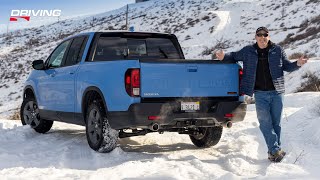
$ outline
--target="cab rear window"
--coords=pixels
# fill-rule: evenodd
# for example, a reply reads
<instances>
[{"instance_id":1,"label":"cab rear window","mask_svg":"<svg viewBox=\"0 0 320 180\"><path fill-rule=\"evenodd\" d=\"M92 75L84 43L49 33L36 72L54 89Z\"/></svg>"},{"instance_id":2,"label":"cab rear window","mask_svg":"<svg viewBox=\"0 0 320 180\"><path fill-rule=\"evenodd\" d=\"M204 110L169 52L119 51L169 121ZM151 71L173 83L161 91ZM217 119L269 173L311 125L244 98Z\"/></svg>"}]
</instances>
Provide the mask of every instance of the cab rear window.
<instances>
[{"instance_id":1,"label":"cab rear window","mask_svg":"<svg viewBox=\"0 0 320 180\"><path fill-rule=\"evenodd\" d=\"M181 59L181 55L180 55L179 51L174 44L171 39L167 38L158 38L154 37L142 38L141 37L137 38L110 37L109 37L100 37L96 45L92 58L93 61L108 61L112 60L133 59L141 59L145 58L152 59Z\"/></svg>"}]
</instances>

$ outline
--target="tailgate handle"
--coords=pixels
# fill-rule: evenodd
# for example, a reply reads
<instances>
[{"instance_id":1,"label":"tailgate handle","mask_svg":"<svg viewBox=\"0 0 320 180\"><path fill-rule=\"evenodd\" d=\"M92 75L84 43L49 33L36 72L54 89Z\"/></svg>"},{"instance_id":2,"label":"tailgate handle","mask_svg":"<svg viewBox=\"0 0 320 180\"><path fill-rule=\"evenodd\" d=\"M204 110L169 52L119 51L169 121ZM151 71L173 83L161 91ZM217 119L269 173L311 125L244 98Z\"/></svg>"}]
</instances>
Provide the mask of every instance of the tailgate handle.
<instances>
[{"instance_id":1,"label":"tailgate handle","mask_svg":"<svg viewBox=\"0 0 320 180\"><path fill-rule=\"evenodd\" d=\"M188 72L197 72L198 67L196 66L188 66L187 69Z\"/></svg>"},{"instance_id":2,"label":"tailgate handle","mask_svg":"<svg viewBox=\"0 0 320 180\"><path fill-rule=\"evenodd\" d=\"M56 73L54 71L51 75L50 73L50 77L55 77Z\"/></svg>"}]
</instances>

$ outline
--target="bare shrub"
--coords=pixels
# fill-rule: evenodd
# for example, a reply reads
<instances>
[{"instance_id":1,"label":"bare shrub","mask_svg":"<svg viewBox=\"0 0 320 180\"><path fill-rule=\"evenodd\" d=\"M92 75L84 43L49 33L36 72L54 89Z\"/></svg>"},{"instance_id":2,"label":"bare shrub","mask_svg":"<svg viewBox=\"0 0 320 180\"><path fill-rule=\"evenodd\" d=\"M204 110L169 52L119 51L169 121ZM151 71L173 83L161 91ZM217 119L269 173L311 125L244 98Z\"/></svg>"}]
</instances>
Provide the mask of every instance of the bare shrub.
<instances>
[{"instance_id":1,"label":"bare shrub","mask_svg":"<svg viewBox=\"0 0 320 180\"><path fill-rule=\"evenodd\" d=\"M168 19L163 19L159 24L159 25L163 25L168 23Z\"/></svg>"},{"instance_id":2,"label":"bare shrub","mask_svg":"<svg viewBox=\"0 0 320 180\"><path fill-rule=\"evenodd\" d=\"M40 39L38 38L30 38L27 42L26 40L26 45L29 46L31 46L36 45L36 46L40 44Z\"/></svg>"},{"instance_id":3,"label":"bare shrub","mask_svg":"<svg viewBox=\"0 0 320 180\"><path fill-rule=\"evenodd\" d=\"M191 39L191 36L189 35L188 34L185 38L185 40L187 40Z\"/></svg>"},{"instance_id":4,"label":"bare shrub","mask_svg":"<svg viewBox=\"0 0 320 180\"><path fill-rule=\"evenodd\" d=\"M8 118L11 120L20 120L21 116L20 118L20 108L16 108L18 109L13 110L13 114Z\"/></svg>"},{"instance_id":5,"label":"bare shrub","mask_svg":"<svg viewBox=\"0 0 320 180\"><path fill-rule=\"evenodd\" d=\"M21 47L17 47L15 48L10 52L15 53L22 52L24 49Z\"/></svg>"},{"instance_id":6,"label":"bare shrub","mask_svg":"<svg viewBox=\"0 0 320 180\"><path fill-rule=\"evenodd\" d=\"M203 20L210 21L210 17L209 16L205 16L201 19Z\"/></svg>"},{"instance_id":7,"label":"bare shrub","mask_svg":"<svg viewBox=\"0 0 320 180\"><path fill-rule=\"evenodd\" d=\"M203 51L201 53L202 56L207 55L211 55L213 50L213 48L205 47Z\"/></svg>"},{"instance_id":8,"label":"bare shrub","mask_svg":"<svg viewBox=\"0 0 320 180\"><path fill-rule=\"evenodd\" d=\"M223 38L223 36L221 39L217 40L217 44L212 48L216 49L226 49L231 47L231 41Z\"/></svg>"},{"instance_id":9,"label":"bare shrub","mask_svg":"<svg viewBox=\"0 0 320 180\"><path fill-rule=\"evenodd\" d=\"M91 27L94 27L97 20L97 18L93 17L89 24L90 24Z\"/></svg>"},{"instance_id":10,"label":"bare shrub","mask_svg":"<svg viewBox=\"0 0 320 180\"><path fill-rule=\"evenodd\" d=\"M303 56L305 58L309 58L316 57L316 54L315 53L311 53L308 51L304 51L306 52L296 52L292 54L288 57L289 60L298 59Z\"/></svg>"},{"instance_id":11,"label":"bare shrub","mask_svg":"<svg viewBox=\"0 0 320 180\"><path fill-rule=\"evenodd\" d=\"M313 17L310 22L316 24L320 22L320 15Z\"/></svg>"},{"instance_id":12,"label":"bare shrub","mask_svg":"<svg viewBox=\"0 0 320 180\"><path fill-rule=\"evenodd\" d=\"M301 25L300 23L300 28L298 32L301 32L307 28L310 22L307 18L306 20L302 21Z\"/></svg>"},{"instance_id":13,"label":"bare shrub","mask_svg":"<svg viewBox=\"0 0 320 180\"><path fill-rule=\"evenodd\" d=\"M297 89L297 92L311 92L309 91L315 92L319 92L320 90L320 78L315 75L310 73L309 71L308 73L307 73L301 77L304 79L308 79L301 85L301 87Z\"/></svg>"},{"instance_id":14,"label":"bare shrub","mask_svg":"<svg viewBox=\"0 0 320 180\"><path fill-rule=\"evenodd\" d=\"M188 18L186 22L187 25L191 27L195 27L193 26L201 21L198 19L192 20L194 19Z\"/></svg>"},{"instance_id":15,"label":"bare shrub","mask_svg":"<svg viewBox=\"0 0 320 180\"><path fill-rule=\"evenodd\" d=\"M280 8L282 6L280 5L276 5L273 10L276 10Z\"/></svg>"},{"instance_id":16,"label":"bare shrub","mask_svg":"<svg viewBox=\"0 0 320 180\"><path fill-rule=\"evenodd\" d=\"M309 40L311 40L317 38L317 35L320 31L320 27L312 27L308 28L305 32L295 36L296 37L288 36L283 40L283 41L279 43L279 45L284 46L289 45L287 44L293 43L297 41L305 39L309 37L310 37Z\"/></svg>"},{"instance_id":17,"label":"bare shrub","mask_svg":"<svg viewBox=\"0 0 320 180\"><path fill-rule=\"evenodd\" d=\"M298 59L304 55L305 54L300 52L296 52L292 54L287 58L291 60L294 59Z\"/></svg>"},{"instance_id":18,"label":"bare shrub","mask_svg":"<svg viewBox=\"0 0 320 180\"><path fill-rule=\"evenodd\" d=\"M299 40L304 39L307 37L314 35L320 32L320 27L308 27L310 28L306 29L306 32L296 36L294 39L295 41Z\"/></svg>"},{"instance_id":19,"label":"bare shrub","mask_svg":"<svg viewBox=\"0 0 320 180\"><path fill-rule=\"evenodd\" d=\"M11 41L14 37L12 33L7 33L5 39L3 40L7 41Z\"/></svg>"},{"instance_id":20,"label":"bare shrub","mask_svg":"<svg viewBox=\"0 0 320 180\"><path fill-rule=\"evenodd\" d=\"M311 3L319 3L319 0L310 0L305 4L307 5Z\"/></svg>"},{"instance_id":21,"label":"bare shrub","mask_svg":"<svg viewBox=\"0 0 320 180\"><path fill-rule=\"evenodd\" d=\"M202 56L208 55L212 55L212 59L216 59L215 54L212 52L219 49L227 49L231 47L231 41L223 38L223 36L221 39L217 40L217 42L214 46L210 47L205 47L205 48L201 53Z\"/></svg>"},{"instance_id":22,"label":"bare shrub","mask_svg":"<svg viewBox=\"0 0 320 180\"><path fill-rule=\"evenodd\" d=\"M209 28L211 34L214 32L215 26L213 26Z\"/></svg>"},{"instance_id":23,"label":"bare shrub","mask_svg":"<svg viewBox=\"0 0 320 180\"><path fill-rule=\"evenodd\" d=\"M301 40L308 38L309 41L313 39L320 37L316 35L320 32L320 27L313 25L316 25L320 23L320 15L319 15L309 19L304 20L301 24L300 24L298 33L302 33L301 34L297 34L295 37L294 34L288 34L286 38L281 42L279 43L281 46L285 46L295 42ZM302 31L306 30L305 31L305 32Z\"/></svg>"},{"instance_id":24,"label":"bare shrub","mask_svg":"<svg viewBox=\"0 0 320 180\"><path fill-rule=\"evenodd\" d=\"M117 30L112 26L107 26L109 27L105 28L105 30Z\"/></svg>"},{"instance_id":25,"label":"bare shrub","mask_svg":"<svg viewBox=\"0 0 320 180\"><path fill-rule=\"evenodd\" d=\"M320 21L320 15L314 17L313 18L304 20L301 24L300 27L301 29L297 32L301 32L307 28L311 25L314 24L318 24Z\"/></svg>"},{"instance_id":26,"label":"bare shrub","mask_svg":"<svg viewBox=\"0 0 320 180\"><path fill-rule=\"evenodd\" d=\"M59 40L63 39L72 35L74 33L64 33L60 32L58 36L58 37Z\"/></svg>"}]
</instances>

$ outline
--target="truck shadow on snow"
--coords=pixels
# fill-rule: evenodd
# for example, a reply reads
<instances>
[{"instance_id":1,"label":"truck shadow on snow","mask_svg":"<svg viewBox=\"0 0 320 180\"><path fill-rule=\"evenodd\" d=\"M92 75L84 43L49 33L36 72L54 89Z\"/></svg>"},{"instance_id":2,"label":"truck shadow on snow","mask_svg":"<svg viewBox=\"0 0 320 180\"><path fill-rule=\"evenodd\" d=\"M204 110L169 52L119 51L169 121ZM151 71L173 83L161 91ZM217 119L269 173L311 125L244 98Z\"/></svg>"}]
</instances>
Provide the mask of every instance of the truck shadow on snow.
<instances>
[{"instance_id":1,"label":"truck shadow on snow","mask_svg":"<svg viewBox=\"0 0 320 180\"><path fill-rule=\"evenodd\" d=\"M164 145L154 144L143 144L129 138L123 138L125 139L120 139L119 144L122 150L128 152L134 152L153 153L172 152L176 151L187 150L194 150L198 149L200 150L202 149L198 148L191 144L185 143L175 143Z\"/></svg>"}]
</instances>

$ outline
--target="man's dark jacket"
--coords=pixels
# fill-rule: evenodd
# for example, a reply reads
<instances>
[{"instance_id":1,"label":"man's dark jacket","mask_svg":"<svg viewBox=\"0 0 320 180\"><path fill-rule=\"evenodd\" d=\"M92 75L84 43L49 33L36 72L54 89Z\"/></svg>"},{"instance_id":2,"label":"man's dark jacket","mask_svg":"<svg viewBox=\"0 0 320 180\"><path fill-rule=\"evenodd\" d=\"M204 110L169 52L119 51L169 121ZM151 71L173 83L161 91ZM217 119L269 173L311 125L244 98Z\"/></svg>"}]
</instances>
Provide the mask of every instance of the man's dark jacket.
<instances>
[{"instance_id":1,"label":"man's dark jacket","mask_svg":"<svg viewBox=\"0 0 320 180\"><path fill-rule=\"evenodd\" d=\"M247 95L252 96L254 92L255 81L256 77L256 72L258 60L258 53L256 49L253 44L245 47L240 50L241 51L228 53L224 56L224 61L232 62L243 61L243 77L241 82L240 93L243 93ZM271 42L271 48L270 46L268 57L270 72L274 86L276 90L279 94L285 92L284 79L284 71L291 72L298 69L297 62L290 62L287 57L282 47Z\"/></svg>"}]
</instances>

